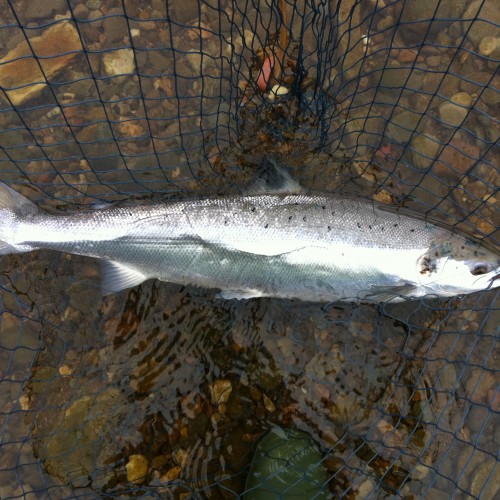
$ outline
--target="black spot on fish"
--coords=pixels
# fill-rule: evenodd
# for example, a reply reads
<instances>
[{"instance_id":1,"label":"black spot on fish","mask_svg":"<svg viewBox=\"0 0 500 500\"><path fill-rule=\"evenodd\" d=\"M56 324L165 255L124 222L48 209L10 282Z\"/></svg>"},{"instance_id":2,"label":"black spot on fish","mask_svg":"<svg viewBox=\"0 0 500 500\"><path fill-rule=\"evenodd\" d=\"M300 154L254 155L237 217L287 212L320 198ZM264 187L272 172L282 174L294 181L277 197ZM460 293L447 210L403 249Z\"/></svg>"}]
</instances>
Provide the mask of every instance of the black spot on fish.
<instances>
[{"instance_id":1,"label":"black spot on fish","mask_svg":"<svg viewBox=\"0 0 500 500\"><path fill-rule=\"evenodd\" d=\"M413 232L411 233L415 232L415 229L410 229L410 232Z\"/></svg>"},{"instance_id":2,"label":"black spot on fish","mask_svg":"<svg viewBox=\"0 0 500 500\"><path fill-rule=\"evenodd\" d=\"M264 228L268 228L269 226L269 224L265 224Z\"/></svg>"},{"instance_id":3,"label":"black spot on fish","mask_svg":"<svg viewBox=\"0 0 500 500\"><path fill-rule=\"evenodd\" d=\"M288 220L291 221L293 217L294 216L289 216Z\"/></svg>"},{"instance_id":4,"label":"black spot on fish","mask_svg":"<svg viewBox=\"0 0 500 500\"><path fill-rule=\"evenodd\" d=\"M394 227L398 227L398 223L394 223L393 226Z\"/></svg>"},{"instance_id":5,"label":"black spot on fish","mask_svg":"<svg viewBox=\"0 0 500 500\"><path fill-rule=\"evenodd\" d=\"M361 228L361 225L358 221L357 226L359 228Z\"/></svg>"},{"instance_id":6,"label":"black spot on fish","mask_svg":"<svg viewBox=\"0 0 500 500\"><path fill-rule=\"evenodd\" d=\"M322 205L321 209L322 208L324 211L326 209L326 205Z\"/></svg>"},{"instance_id":7,"label":"black spot on fish","mask_svg":"<svg viewBox=\"0 0 500 500\"><path fill-rule=\"evenodd\" d=\"M306 220L306 216L304 216L303 219L304 223Z\"/></svg>"},{"instance_id":8,"label":"black spot on fish","mask_svg":"<svg viewBox=\"0 0 500 500\"><path fill-rule=\"evenodd\" d=\"M331 226L329 226L327 227L328 231L331 231Z\"/></svg>"},{"instance_id":9,"label":"black spot on fish","mask_svg":"<svg viewBox=\"0 0 500 500\"><path fill-rule=\"evenodd\" d=\"M257 211L256 210L256 207L252 207L251 210L253 212Z\"/></svg>"},{"instance_id":10,"label":"black spot on fish","mask_svg":"<svg viewBox=\"0 0 500 500\"><path fill-rule=\"evenodd\" d=\"M371 231L372 227L371 224L370 226L369 224L368 226Z\"/></svg>"}]
</instances>

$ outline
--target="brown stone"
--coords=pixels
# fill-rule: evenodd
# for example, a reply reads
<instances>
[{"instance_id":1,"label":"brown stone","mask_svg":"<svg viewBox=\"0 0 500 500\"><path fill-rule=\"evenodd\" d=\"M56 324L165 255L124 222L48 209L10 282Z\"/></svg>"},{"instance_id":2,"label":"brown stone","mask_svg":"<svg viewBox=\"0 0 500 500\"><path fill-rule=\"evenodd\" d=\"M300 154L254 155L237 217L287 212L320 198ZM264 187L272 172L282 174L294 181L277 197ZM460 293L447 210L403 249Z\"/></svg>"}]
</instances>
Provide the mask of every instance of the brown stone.
<instances>
[{"instance_id":1,"label":"brown stone","mask_svg":"<svg viewBox=\"0 0 500 500\"><path fill-rule=\"evenodd\" d=\"M164 474L160 477L160 482L164 483L168 483L174 481L179 478L182 471L181 467L179 466L175 466L170 469Z\"/></svg>"},{"instance_id":2,"label":"brown stone","mask_svg":"<svg viewBox=\"0 0 500 500\"><path fill-rule=\"evenodd\" d=\"M398 54L398 59L401 63L406 64L410 64L414 62L417 57L418 53L414 50L408 49L401 49Z\"/></svg>"},{"instance_id":3,"label":"brown stone","mask_svg":"<svg viewBox=\"0 0 500 500\"><path fill-rule=\"evenodd\" d=\"M433 170L436 175L440 177L444 176L448 178L452 177L459 178L466 174L471 167L472 167L479 157L479 149L475 146L459 140L456 140L444 147L438 159L433 166Z\"/></svg>"},{"instance_id":4,"label":"brown stone","mask_svg":"<svg viewBox=\"0 0 500 500\"><path fill-rule=\"evenodd\" d=\"M145 480L147 475L148 469L148 461L146 457L140 454L134 454L129 456L128 461L126 464L126 469L127 481L138 484L142 484Z\"/></svg>"},{"instance_id":5,"label":"brown stone","mask_svg":"<svg viewBox=\"0 0 500 500\"><path fill-rule=\"evenodd\" d=\"M77 31L72 23L65 21L49 27L41 35L31 39L29 44L25 39L5 55L0 61L0 86L4 88L23 87L5 91L14 105L19 105L38 96L47 85L47 81L64 70L82 49L80 38Z\"/></svg>"}]
</instances>

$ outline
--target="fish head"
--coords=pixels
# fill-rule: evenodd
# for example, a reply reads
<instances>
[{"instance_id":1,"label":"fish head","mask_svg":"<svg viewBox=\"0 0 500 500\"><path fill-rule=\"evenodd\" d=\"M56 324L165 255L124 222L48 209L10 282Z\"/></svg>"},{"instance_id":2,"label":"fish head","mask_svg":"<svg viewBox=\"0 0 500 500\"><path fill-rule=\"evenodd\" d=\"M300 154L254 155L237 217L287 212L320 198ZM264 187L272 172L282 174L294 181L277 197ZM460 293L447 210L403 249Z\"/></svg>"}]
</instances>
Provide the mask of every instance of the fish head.
<instances>
[{"instance_id":1,"label":"fish head","mask_svg":"<svg viewBox=\"0 0 500 500\"><path fill-rule=\"evenodd\" d=\"M458 235L452 235L432 243L429 249L418 261L417 265L418 281L427 293L431 293L446 296L456 295L494 288L500 286L500 255L476 242Z\"/></svg>"}]
</instances>

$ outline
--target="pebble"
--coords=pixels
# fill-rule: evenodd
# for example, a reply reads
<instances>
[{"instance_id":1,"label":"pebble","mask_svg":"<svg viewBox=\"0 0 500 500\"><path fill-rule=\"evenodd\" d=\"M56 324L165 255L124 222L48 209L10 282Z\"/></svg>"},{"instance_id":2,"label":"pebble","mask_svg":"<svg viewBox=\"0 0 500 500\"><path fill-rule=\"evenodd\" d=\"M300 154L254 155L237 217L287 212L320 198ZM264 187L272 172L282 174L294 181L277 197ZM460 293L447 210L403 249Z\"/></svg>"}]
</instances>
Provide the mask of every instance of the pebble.
<instances>
[{"instance_id":1,"label":"pebble","mask_svg":"<svg viewBox=\"0 0 500 500\"><path fill-rule=\"evenodd\" d=\"M438 67L441 63L441 56L437 55L433 55L428 57L427 57L426 61L428 66L431 67Z\"/></svg>"},{"instance_id":2,"label":"pebble","mask_svg":"<svg viewBox=\"0 0 500 500\"><path fill-rule=\"evenodd\" d=\"M488 417L490 411L488 407L484 406L473 406L470 410L467 416L466 422L471 432L476 433L480 432L482 428L486 425Z\"/></svg>"},{"instance_id":3,"label":"pebble","mask_svg":"<svg viewBox=\"0 0 500 500\"><path fill-rule=\"evenodd\" d=\"M489 36L482 39L479 45L479 54L490 57L493 59L497 59L500 58L500 38L498 37Z\"/></svg>"},{"instance_id":4,"label":"pebble","mask_svg":"<svg viewBox=\"0 0 500 500\"><path fill-rule=\"evenodd\" d=\"M86 5L84 4L79 4L74 7L73 12L75 18L78 19L87 19L88 16L90 11Z\"/></svg>"},{"instance_id":5,"label":"pebble","mask_svg":"<svg viewBox=\"0 0 500 500\"><path fill-rule=\"evenodd\" d=\"M102 13L98 10L91 10L88 15L88 20L92 21L91 22L91 26L97 28L101 28L102 26Z\"/></svg>"},{"instance_id":6,"label":"pebble","mask_svg":"<svg viewBox=\"0 0 500 500\"><path fill-rule=\"evenodd\" d=\"M194 18L198 17L198 10L199 6L197 0L184 0L175 2L174 13L174 20L183 23L187 23Z\"/></svg>"},{"instance_id":7,"label":"pebble","mask_svg":"<svg viewBox=\"0 0 500 500\"><path fill-rule=\"evenodd\" d=\"M105 53L103 57L103 62L104 70L108 76L113 76L133 73L135 70L134 53L132 49L121 49L114 51Z\"/></svg>"},{"instance_id":8,"label":"pebble","mask_svg":"<svg viewBox=\"0 0 500 500\"><path fill-rule=\"evenodd\" d=\"M151 13L145 10L140 11L139 19L141 20L141 24L140 26L142 30L147 31L151 31L156 29L156 25L155 22L151 21L151 19L155 19L157 17L161 17L161 13L160 15L155 15L155 12L151 12Z\"/></svg>"},{"instance_id":9,"label":"pebble","mask_svg":"<svg viewBox=\"0 0 500 500\"><path fill-rule=\"evenodd\" d=\"M453 140L452 142L444 147L438 159L433 166L434 173L439 176L451 176L460 177L466 174L475 163L479 157L479 149L475 146L460 140Z\"/></svg>"},{"instance_id":10,"label":"pebble","mask_svg":"<svg viewBox=\"0 0 500 500\"><path fill-rule=\"evenodd\" d=\"M395 20L393 16L387 16L385 17L384 17L378 22L377 27L377 32L379 32L383 31L388 28L395 25Z\"/></svg>"},{"instance_id":11,"label":"pebble","mask_svg":"<svg viewBox=\"0 0 500 500\"><path fill-rule=\"evenodd\" d=\"M500 391L495 386L488 391L488 398L489 404L491 409L496 412L500 412Z\"/></svg>"},{"instance_id":12,"label":"pebble","mask_svg":"<svg viewBox=\"0 0 500 500\"><path fill-rule=\"evenodd\" d=\"M468 93L463 92L454 94L451 98L451 102L443 102L439 107L439 115L441 120L448 125L456 127L460 126L467 116L472 100Z\"/></svg>"},{"instance_id":13,"label":"pebble","mask_svg":"<svg viewBox=\"0 0 500 500\"><path fill-rule=\"evenodd\" d=\"M183 467L187 465L189 459L189 455L188 451L182 448L180 448L173 451L173 459L179 466Z\"/></svg>"},{"instance_id":14,"label":"pebble","mask_svg":"<svg viewBox=\"0 0 500 500\"><path fill-rule=\"evenodd\" d=\"M487 85L491 79L491 74L486 71L480 72L475 72L464 74L464 76L460 83L460 90L461 90L470 94L477 93L481 92L483 87Z\"/></svg>"},{"instance_id":15,"label":"pebble","mask_svg":"<svg viewBox=\"0 0 500 500\"><path fill-rule=\"evenodd\" d=\"M472 103L472 98L468 93L464 92L459 92L451 96L451 101L461 106L468 107L470 107Z\"/></svg>"},{"instance_id":16,"label":"pebble","mask_svg":"<svg viewBox=\"0 0 500 500\"><path fill-rule=\"evenodd\" d=\"M401 18L401 21L409 24L404 26L405 30L419 33L421 36L426 34L428 29L434 35L451 23L445 19L460 18L466 6L466 0L419 0L405 3ZM435 11L435 17L443 20L430 23L430 19Z\"/></svg>"},{"instance_id":17,"label":"pebble","mask_svg":"<svg viewBox=\"0 0 500 500\"><path fill-rule=\"evenodd\" d=\"M232 391L232 385L230 380L224 379L218 379L213 382L209 385L209 389L211 401L212 404L217 405L225 403L228 401Z\"/></svg>"},{"instance_id":18,"label":"pebble","mask_svg":"<svg viewBox=\"0 0 500 500\"><path fill-rule=\"evenodd\" d=\"M49 1L33 1L25 2L25 6L24 17L29 23L35 19L51 19L57 14L61 15L65 13L68 7L66 0L53 0Z\"/></svg>"},{"instance_id":19,"label":"pebble","mask_svg":"<svg viewBox=\"0 0 500 500\"><path fill-rule=\"evenodd\" d=\"M81 27L82 33L82 37L86 44L87 48L91 48L92 44L97 43L100 39L101 34L98 27L93 24L86 23ZM99 46L96 48L100 48Z\"/></svg>"},{"instance_id":20,"label":"pebble","mask_svg":"<svg viewBox=\"0 0 500 500\"><path fill-rule=\"evenodd\" d=\"M411 72L411 68L405 67L401 67L395 65L389 66L383 70L382 75L380 81L380 85L384 87L392 88L396 87L397 88L404 87L407 80Z\"/></svg>"},{"instance_id":21,"label":"pebble","mask_svg":"<svg viewBox=\"0 0 500 500\"><path fill-rule=\"evenodd\" d=\"M500 74L496 74L491 82L489 82L488 86L481 94L479 100L485 103L487 109L485 110L489 116L494 113L493 107L497 107L500 102L500 92L498 91L500 84ZM490 125L493 125L492 118L489 118L490 122ZM490 130L495 130L495 126L491 126Z\"/></svg>"},{"instance_id":22,"label":"pebble","mask_svg":"<svg viewBox=\"0 0 500 500\"><path fill-rule=\"evenodd\" d=\"M179 478L182 470L183 469L179 466L174 466L166 472L160 477L160 482L165 483L171 482L174 481Z\"/></svg>"},{"instance_id":23,"label":"pebble","mask_svg":"<svg viewBox=\"0 0 500 500\"><path fill-rule=\"evenodd\" d=\"M199 74L202 70L202 54L197 50L191 50L185 55L187 62L187 63L192 69L194 73L195 74Z\"/></svg>"},{"instance_id":24,"label":"pebble","mask_svg":"<svg viewBox=\"0 0 500 500\"><path fill-rule=\"evenodd\" d=\"M106 14L110 16L103 19L102 24L107 41L114 42L121 41L124 37L128 35L128 29L126 21L124 17L121 9L116 8L108 10L110 11Z\"/></svg>"},{"instance_id":25,"label":"pebble","mask_svg":"<svg viewBox=\"0 0 500 500\"><path fill-rule=\"evenodd\" d=\"M472 24L467 32L467 29L471 23L465 23L465 31L466 29L468 39L477 46L478 46L483 38L491 36L495 37L498 36L498 25L500 25L500 10L498 7L498 0L477 0L472 2L463 15L463 19L472 19L477 18Z\"/></svg>"},{"instance_id":26,"label":"pebble","mask_svg":"<svg viewBox=\"0 0 500 500\"><path fill-rule=\"evenodd\" d=\"M440 45L444 46L448 46L452 44L453 40L449 33L445 31L440 31L436 36L436 42Z\"/></svg>"},{"instance_id":27,"label":"pebble","mask_svg":"<svg viewBox=\"0 0 500 500\"><path fill-rule=\"evenodd\" d=\"M68 365L64 364L59 367L59 371L58 369L60 375L65 376L71 375L73 372L71 368Z\"/></svg>"},{"instance_id":28,"label":"pebble","mask_svg":"<svg viewBox=\"0 0 500 500\"><path fill-rule=\"evenodd\" d=\"M266 94L266 98L271 102L273 102L274 101L276 97L285 95L290 91L287 87L277 84L273 86L273 87L270 91L270 92Z\"/></svg>"},{"instance_id":29,"label":"pebble","mask_svg":"<svg viewBox=\"0 0 500 500\"><path fill-rule=\"evenodd\" d=\"M148 470L148 461L144 455L138 454L134 454L129 456L128 461L126 465L126 471L127 481L137 484L141 484L145 481Z\"/></svg>"},{"instance_id":30,"label":"pebble","mask_svg":"<svg viewBox=\"0 0 500 500\"><path fill-rule=\"evenodd\" d=\"M422 118L421 114L410 111L397 109L394 113L387 127L387 135L397 143L404 144L408 142L419 122Z\"/></svg>"},{"instance_id":31,"label":"pebble","mask_svg":"<svg viewBox=\"0 0 500 500\"><path fill-rule=\"evenodd\" d=\"M467 397L472 401L485 404L487 403L487 395L489 390L495 382L495 377L490 373L485 371L481 368L474 368L471 373L466 383L465 389Z\"/></svg>"},{"instance_id":32,"label":"pebble","mask_svg":"<svg viewBox=\"0 0 500 500\"><path fill-rule=\"evenodd\" d=\"M414 136L411 142L411 148L412 146L411 155L413 164L417 169L426 170L432 165L439 152L441 146L437 138L429 134L423 135L419 134Z\"/></svg>"},{"instance_id":33,"label":"pebble","mask_svg":"<svg viewBox=\"0 0 500 500\"><path fill-rule=\"evenodd\" d=\"M492 498L490 499L497 498L500 491L500 471L497 460L492 457L488 457L484 462L478 465L471 475L470 488L470 493L473 498L485 498L483 499Z\"/></svg>"},{"instance_id":34,"label":"pebble","mask_svg":"<svg viewBox=\"0 0 500 500\"><path fill-rule=\"evenodd\" d=\"M265 394L263 394L263 403L265 408L268 413L274 413L276 410L276 408L274 404L270 398Z\"/></svg>"},{"instance_id":35,"label":"pebble","mask_svg":"<svg viewBox=\"0 0 500 500\"><path fill-rule=\"evenodd\" d=\"M372 479L367 479L356 488L354 490L356 494L356 498L366 498L370 496L373 492L375 490L375 486Z\"/></svg>"},{"instance_id":36,"label":"pebble","mask_svg":"<svg viewBox=\"0 0 500 500\"><path fill-rule=\"evenodd\" d=\"M411 64L417 59L418 55L417 51L410 49L400 49L397 58L402 64Z\"/></svg>"},{"instance_id":37,"label":"pebble","mask_svg":"<svg viewBox=\"0 0 500 500\"><path fill-rule=\"evenodd\" d=\"M87 2L85 4L88 8L92 10L96 9L100 9L102 5L102 0L87 0Z\"/></svg>"}]
</instances>

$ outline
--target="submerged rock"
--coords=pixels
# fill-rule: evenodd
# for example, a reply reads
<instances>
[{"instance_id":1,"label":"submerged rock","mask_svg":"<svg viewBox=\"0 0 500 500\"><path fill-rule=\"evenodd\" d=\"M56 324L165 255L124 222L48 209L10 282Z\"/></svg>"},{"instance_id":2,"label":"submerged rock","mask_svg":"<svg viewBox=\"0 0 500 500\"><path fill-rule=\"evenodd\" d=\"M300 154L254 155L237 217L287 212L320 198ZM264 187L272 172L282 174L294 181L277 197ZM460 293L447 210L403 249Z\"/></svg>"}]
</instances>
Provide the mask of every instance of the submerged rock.
<instances>
[{"instance_id":1,"label":"submerged rock","mask_svg":"<svg viewBox=\"0 0 500 500\"><path fill-rule=\"evenodd\" d=\"M245 500L265 500L271 498L301 499L308 498L322 499L330 498L327 485L328 477L326 470L323 465L323 456L315 444L307 434L298 430L275 427L268 432L258 443L250 468L246 483L245 492L242 496Z\"/></svg>"},{"instance_id":2,"label":"submerged rock","mask_svg":"<svg viewBox=\"0 0 500 500\"><path fill-rule=\"evenodd\" d=\"M127 480L137 484L141 484L145 481L148 470L148 462L147 458L143 455L139 454L130 455L128 461L126 465L126 470Z\"/></svg>"}]
</instances>

